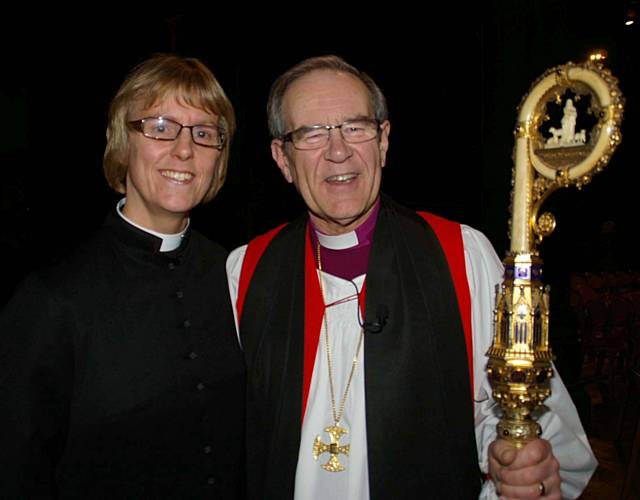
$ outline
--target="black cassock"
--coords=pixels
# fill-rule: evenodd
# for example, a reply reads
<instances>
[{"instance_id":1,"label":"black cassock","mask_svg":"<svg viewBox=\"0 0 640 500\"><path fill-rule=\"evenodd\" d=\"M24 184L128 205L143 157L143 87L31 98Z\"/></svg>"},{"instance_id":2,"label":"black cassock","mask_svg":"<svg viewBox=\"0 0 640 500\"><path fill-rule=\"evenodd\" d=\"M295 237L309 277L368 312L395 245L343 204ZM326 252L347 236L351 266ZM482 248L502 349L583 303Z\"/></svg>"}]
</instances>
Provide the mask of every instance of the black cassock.
<instances>
[{"instance_id":1,"label":"black cassock","mask_svg":"<svg viewBox=\"0 0 640 500\"><path fill-rule=\"evenodd\" d=\"M242 498L245 372L234 326L224 267L227 252L194 231L188 231L180 247L172 252L159 253L161 240L128 224L113 212L97 235L59 264L36 272L26 279L0 316L0 498L11 498L238 498Z\"/></svg>"}]
</instances>

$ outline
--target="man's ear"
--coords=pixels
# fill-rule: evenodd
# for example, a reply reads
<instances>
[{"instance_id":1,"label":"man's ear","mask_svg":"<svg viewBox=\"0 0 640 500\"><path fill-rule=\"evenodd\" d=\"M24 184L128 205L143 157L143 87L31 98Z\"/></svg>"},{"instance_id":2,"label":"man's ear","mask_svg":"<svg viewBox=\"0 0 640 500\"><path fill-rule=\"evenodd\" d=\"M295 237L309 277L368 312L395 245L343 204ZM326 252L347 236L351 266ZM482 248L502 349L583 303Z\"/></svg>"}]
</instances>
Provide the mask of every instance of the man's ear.
<instances>
[{"instance_id":1,"label":"man's ear","mask_svg":"<svg viewBox=\"0 0 640 500\"><path fill-rule=\"evenodd\" d=\"M271 148L272 156L278 167L285 178L287 182L292 183L293 179L289 160L285 152L285 146L284 142L280 139L273 139L271 143Z\"/></svg>"},{"instance_id":2,"label":"man's ear","mask_svg":"<svg viewBox=\"0 0 640 500\"><path fill-rule=\"evenodd\" d=\"M389 145L390 123L387 119L380 126L380 135L379 146L381 162L381 166L384 167L386 162L386 156L388 149Z\"/></svg>"}]
</instances>

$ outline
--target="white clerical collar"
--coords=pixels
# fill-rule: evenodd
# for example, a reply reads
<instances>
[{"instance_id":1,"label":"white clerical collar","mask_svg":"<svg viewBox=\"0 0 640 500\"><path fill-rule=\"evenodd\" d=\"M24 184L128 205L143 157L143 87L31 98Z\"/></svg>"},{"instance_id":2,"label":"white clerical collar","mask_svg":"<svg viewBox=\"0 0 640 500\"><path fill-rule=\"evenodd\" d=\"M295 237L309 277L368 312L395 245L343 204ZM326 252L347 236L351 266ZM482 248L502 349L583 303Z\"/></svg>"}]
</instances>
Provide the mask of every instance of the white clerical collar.
<instances>
[{"instance_id":1,"label":"white clerical collar","mask_svg":"<svg viewBox=\"0 0 640 500\"><path fill-rule=\"evenodd\" d=\"M316 233L319 241L322 247L334 250L341 250L351 248L357 246L359 242L357 234L355 230L339 235L327 235L320 232L316 229Z\"/></svg>"},{"instance_id":2,"label":"white clerical collar","mask_svg":"<svg viewBox=\"0 0 640 500\"><path fill-rule=\"evenodd\" d=\"M141 226L137 224L125 216L122 209L126 202L126 196L117 203L117 212L126 222L143 231L161 239L162 243L160 248L160 252L166 252L174 250L179 247L184 236L190 224L190 220L188 217L186 227L181 232L174 234L166 234L157 232Z\"/></svg>"}]
</instances>

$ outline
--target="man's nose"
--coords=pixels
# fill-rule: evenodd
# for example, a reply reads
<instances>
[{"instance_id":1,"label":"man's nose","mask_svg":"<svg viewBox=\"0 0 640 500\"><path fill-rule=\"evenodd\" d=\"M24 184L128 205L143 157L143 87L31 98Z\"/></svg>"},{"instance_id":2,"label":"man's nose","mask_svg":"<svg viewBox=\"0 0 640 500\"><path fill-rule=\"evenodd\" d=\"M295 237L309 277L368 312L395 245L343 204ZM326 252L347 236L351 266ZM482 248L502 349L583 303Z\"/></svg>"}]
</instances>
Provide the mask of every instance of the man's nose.
<instances>
[{"instance_id":1,"label":"man's nose","mask_svg":"<svg viewBox=\"0 0 640 500\"><path fill-rule=\"evenodd\" d=\"M349 144L345 141L339 128L329 129L328 144L325 153L325 159L336 162L342 162L349 158L353 153L353 151Z\"/></svg>"}]
</instances>

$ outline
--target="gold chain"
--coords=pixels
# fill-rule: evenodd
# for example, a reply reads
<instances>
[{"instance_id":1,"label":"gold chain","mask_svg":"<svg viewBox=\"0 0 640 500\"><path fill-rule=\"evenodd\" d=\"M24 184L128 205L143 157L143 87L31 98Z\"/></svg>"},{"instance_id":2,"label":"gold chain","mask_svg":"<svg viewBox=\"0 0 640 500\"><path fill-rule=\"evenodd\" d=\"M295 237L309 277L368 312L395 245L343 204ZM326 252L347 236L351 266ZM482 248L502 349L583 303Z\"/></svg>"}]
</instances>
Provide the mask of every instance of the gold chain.
<instances>
[{"instance_id":1,"label":"gold chain","mask_svg":"<svg viewBox=\"0 0 640 500\"><path fill-rule=\"evenodd\" d=\"M364 335L364 330L361 326L358 342L353 360L351 369L343 395L337 413L336 411L335 394L333 378L332 374L333 370L331 358L331 353L329 341L329 331L327 321L326 303L322 277L322 266L320 252L320 244L318 241L317 246L317 256L318 268L320 272L319 277L319 284L325 309L323 313L323 319L325 330L325 344L327 357L329 377L330 393L334 422L337 427L343 415L345 405L357 364L358 360L358 356L362 343ZM357 307L360 307L359 300Z\"/></svg>"}]
</instances>

